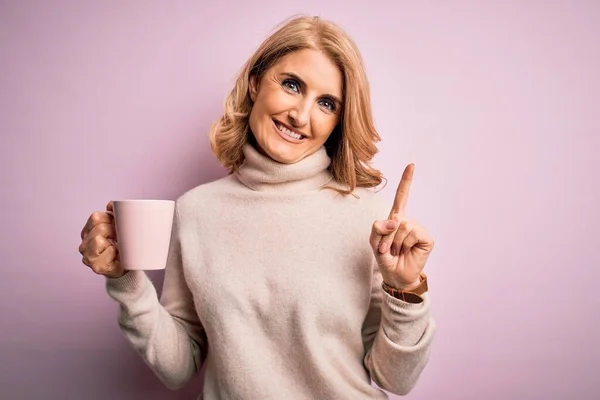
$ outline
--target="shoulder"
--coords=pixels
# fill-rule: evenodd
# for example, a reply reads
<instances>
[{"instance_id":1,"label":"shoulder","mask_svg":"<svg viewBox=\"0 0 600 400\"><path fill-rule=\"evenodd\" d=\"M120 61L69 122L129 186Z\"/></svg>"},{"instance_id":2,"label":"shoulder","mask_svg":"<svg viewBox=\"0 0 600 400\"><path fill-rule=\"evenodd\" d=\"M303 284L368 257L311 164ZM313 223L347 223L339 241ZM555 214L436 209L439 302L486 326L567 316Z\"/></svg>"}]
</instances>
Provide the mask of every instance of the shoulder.
<instances>
[{"instance_id":1,"label":"shoulder","mask_svg":"<svg viewBox=\"0 0 600 400\"><path fill-rule=\"evenodd\" d=\"M387 219L391 206L391 202L380 189L357 187L351 194L333 194L339 206L352 214L355 218L368 220L383 219Z\"/></svg>"},{"instance_id":2,"label":"shoulder","mask_svg":"<svg viewBox=\"0 0 600 400\"><path fill-rule=\"evenodd\" d=\"M372 219L387 219L391 207L391 201L386 197L384 193L373 188L357 188L354 193L358 196L361 203L361 209Z\"/></svg>"},{"instance_id":3,"label":"shoulder","mask_svg":"<svg viewBox=\"0 0 600 400\"><path fill-rule=\"evenodd\" d=\"M206 210L212 205L218 203L218 199L225 193L229 191L235 186L239 184L235 178L230 175L225 176L225 177L209 182L201 184L190 189L185 192L176 199L176 205L177 213L183 217L198 213L199 210Z\"/></svg>"}]
</instances>

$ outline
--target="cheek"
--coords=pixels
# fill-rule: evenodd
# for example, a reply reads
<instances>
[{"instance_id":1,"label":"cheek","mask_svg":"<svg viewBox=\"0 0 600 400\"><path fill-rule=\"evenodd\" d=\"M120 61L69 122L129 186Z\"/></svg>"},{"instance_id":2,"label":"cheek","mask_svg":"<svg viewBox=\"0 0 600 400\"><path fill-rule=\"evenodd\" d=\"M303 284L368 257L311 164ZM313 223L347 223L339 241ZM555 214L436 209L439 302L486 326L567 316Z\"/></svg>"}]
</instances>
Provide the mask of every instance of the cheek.
<instances>
[{"instance_id":1,"label":"cheek","mask_svg":"<svg viewBox=\"0 0 600 400\"><path fill-rule=\"evenodd\" d=\"M290 96L286 96L279 88L269 86L266 87L260 92L255 105L257 109L261 114L270 115L279 113L287 107L289 107L290 101Z\"/></svg>"},{"instance_id":2,"label":"cheek","mask_svg":"<svg viewBox=\"0 0 600 400\"><path fill-rule=\"evenodd\" d=\"M253 135L260 134L261 130L260 125L261 127L261 117L262 113L259 106L255 103L252 108L250 112L248 123L249 129L255 134Z\"/></svg>"},{"instance_id":3,"label":"cheek","mask_svg":"<svg viewBox=\"0 0 600 400\"><path fill-rule=\"evenodd\" d=\"M254 131L256 131L261 123L263 123L263 119L269 114L269 102L270 96L263 90L258 93L258 94L250 112L249 121L250 128Z\"/></svg>"},{"instance_id":4,"label":"cheek","mask_svg":"<svg viewBox=\"0 0 600 400\"><path fill-rule=\"evenodd\" d=\"M323 114L322 111L319 111L320 115L316 118L313 119L313 131L314 135L323 141L326 141L329 136L335 128L339 119L333 117L329 115Z\"/></svg>"}]
</instances>

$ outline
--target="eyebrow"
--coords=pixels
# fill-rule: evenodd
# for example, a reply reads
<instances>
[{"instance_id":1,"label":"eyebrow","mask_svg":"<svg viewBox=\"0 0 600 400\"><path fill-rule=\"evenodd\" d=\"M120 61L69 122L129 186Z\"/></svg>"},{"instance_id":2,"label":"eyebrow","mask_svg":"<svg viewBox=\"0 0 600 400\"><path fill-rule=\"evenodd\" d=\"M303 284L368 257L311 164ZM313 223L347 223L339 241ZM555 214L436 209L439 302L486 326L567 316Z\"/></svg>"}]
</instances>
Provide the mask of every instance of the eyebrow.
<instances>
[{"instance_id":1,"label":"eyebrow","mask_svg":"<svg viewBox=\"0 0 600 400\"><path fill-rule=\"evenodd\" d=\"M297 75L293 73L289 72L283 72L282 75L292 78L296 80L303 86L307 86L304 80ZM326 94L323 96L329 97L340 105L343 103L339 97L332 94Z\"/></svg>"}]
</instances>

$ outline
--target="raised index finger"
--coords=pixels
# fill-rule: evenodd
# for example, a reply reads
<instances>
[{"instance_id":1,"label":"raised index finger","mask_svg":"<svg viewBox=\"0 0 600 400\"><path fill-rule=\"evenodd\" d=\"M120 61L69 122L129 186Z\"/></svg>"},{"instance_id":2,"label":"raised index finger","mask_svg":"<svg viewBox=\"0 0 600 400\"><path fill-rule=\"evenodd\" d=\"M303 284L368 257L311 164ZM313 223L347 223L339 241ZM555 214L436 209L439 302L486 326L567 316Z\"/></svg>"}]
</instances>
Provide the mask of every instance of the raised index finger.
<instances>
[{"instance_id":1,"label":"raised index finger","mask_svg":"<svg viewBox=\"0 0 600 400\"><path fill-rule=\"evenodd\" d=\"M406 206L413 177L415 166L412 162L405 169L397 189L392 209L390 216L396 213L404 215Z\"/></svg>"}]
</instances>

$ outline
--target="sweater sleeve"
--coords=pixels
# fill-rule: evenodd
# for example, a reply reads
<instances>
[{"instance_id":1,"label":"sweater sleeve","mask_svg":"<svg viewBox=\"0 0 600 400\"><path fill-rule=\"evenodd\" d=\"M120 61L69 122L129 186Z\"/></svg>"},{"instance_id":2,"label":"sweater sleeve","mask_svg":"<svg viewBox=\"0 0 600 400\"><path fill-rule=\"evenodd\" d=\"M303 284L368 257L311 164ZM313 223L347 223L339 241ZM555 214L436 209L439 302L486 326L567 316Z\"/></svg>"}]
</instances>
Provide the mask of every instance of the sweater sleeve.
<instances>
[{"instance_id":1,"label":"sweater sleeve","mask_svg":"<svg viewBox=\"0 0 600 400\"><path fill-rule=\"evenodd\" d=\"M436 328L435 322L430 315L430 299L427 293L423 294L424 299L423 303L413 304L397 299L385 292L382 288L382 276L376 263L374 262L371 292L371 301L368 314L362 330L366 353L364 359L364 364L372 380L381 388L397 395L406 395L413 389L428 361L432 342Z\"/></svg>"},{"instance_id":2,"label":"sweater sleeve","mask_svg":"<svg viewBox=\"0 0 600 400\"><path fill-rule=\"evenodd\" d=\"M161 381L170 389L176 389L185 386L200 369L205 359L208 348L205 332L196 312L192 294L186 282L183 270L176 210L164 279L162 294L159 300L154 286L144 271L130 271L118 279L107 278L106 289L110 297L119 303L118 324L126 339L141 356Z\"/></svg>"}]
</instances>

